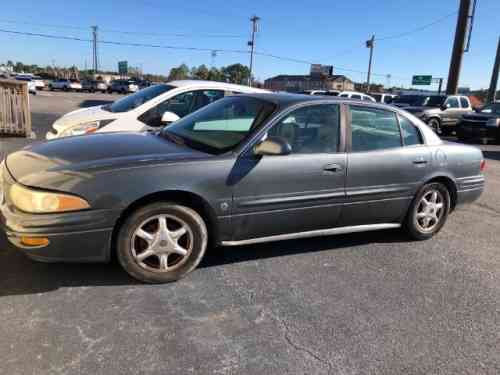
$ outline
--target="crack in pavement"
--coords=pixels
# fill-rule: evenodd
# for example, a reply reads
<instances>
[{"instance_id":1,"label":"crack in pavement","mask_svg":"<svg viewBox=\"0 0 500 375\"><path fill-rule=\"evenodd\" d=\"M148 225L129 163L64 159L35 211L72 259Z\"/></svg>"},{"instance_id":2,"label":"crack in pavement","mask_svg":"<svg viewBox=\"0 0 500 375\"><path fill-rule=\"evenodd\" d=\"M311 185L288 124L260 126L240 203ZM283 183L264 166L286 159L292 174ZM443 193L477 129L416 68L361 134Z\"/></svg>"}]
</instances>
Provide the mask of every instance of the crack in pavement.
<instances>
[{"instance_id":1,"label":"crack in pavement","mask_svg":"<svg viewBox=\"0 0 500 375\"><path fill-rule=\"evenodd\" d=\"M328 367L327 374L333 373L334 365L327 359L323 358L318 354L306 347L297 343L292 339L290 329L288 325L284 319L281 319L275 315L273 315L274 317L279 323L283 328L284 333L284 337L287 343L291 346L297 351L303 352L308 356Z\"/></svg>"}]
</instances>

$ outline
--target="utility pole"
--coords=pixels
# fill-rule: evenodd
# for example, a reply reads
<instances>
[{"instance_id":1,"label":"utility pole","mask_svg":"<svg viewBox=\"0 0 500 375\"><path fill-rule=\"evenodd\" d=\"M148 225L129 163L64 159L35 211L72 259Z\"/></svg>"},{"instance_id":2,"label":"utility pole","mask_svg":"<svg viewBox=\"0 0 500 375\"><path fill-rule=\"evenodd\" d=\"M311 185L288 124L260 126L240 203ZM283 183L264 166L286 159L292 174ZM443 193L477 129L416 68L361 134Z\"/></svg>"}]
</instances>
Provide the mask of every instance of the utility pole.
<instances>
[{"instance_id":1,"label":"utility pole","mask_svg":"<svg viewBox=\"0 0 500 375\"><path fill-rule=\"evenodd\" d=\"M93 42L93 70L96 75L98 72L98 59L97 40L97 33L98 27L96 26L92 26Z\"/></svg>"},{"instance_id":2,"label":"utility pole","mask_svg":"<svg viewBox=\"0 0 500 375\"><path fill-rule=\"evenodd\" d=\"M440 95L442 90L443 78L439 78L438 94L439 95Z\"/></svg>"},{"instance_id":3,"label":"utility pole","mask_svg":"<svg viewBox=\"0 0 500 375\"><path fill-rule=\"evenodd\" d=\"M496 93L499 75L500 65L500 39L499 37L498 43L495 61L492 74L488 95L487 102L490 103L494 102L496 99Z\"/></svg>"},{"instance_id":4,"label":"utility pole","mask_svg":"<svg viewBox=\"0 0 500 375\"><path fill-rule=\"evenodd\" d=\"M466 38L466 32L469 19L469 15L471 0L460 0L460 5L456 28L453 50L451 59L446 92L449 96L457 93L459 77L460 73Z\"/></svg>"},{"instance_id":5,"label":"utility pole","mask_svg":"<svg viewBox=\"0 0 500 375\"><path fill-rule=\"evenodd\" d=\"M252 47L251 48L250 61L250 69L249 86L252 86L253 61L254 57L255 43L255 37L256 33L258 30L258 22L261 18L255 15L253 16L252 16L250 20L252 23L252 34L251 41L248 42L248 46Z\"/></svg>"},{"instance_id":6,"label":"utility pole","mask_svg":"<svg viewBox=\"0 0 500 375\"><path fill-rule=\"evenodd\" d=\"M372 63L373 51L374 45L375 35L372 35L372 37L370 40L366 41L366 47L371 49L370 50L369 61L367 77L367 91L365 92L369 93L370 91L370 85L371 71Z\"/></svg>"}]
</instances>

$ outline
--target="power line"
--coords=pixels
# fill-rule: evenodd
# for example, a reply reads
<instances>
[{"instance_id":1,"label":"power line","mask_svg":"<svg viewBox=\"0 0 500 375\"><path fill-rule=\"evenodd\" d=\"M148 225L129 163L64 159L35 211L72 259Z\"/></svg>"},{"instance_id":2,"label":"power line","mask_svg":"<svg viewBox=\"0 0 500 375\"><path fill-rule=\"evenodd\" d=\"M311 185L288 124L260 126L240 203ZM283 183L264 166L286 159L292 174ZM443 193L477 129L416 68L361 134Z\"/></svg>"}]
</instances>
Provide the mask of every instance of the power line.
<instances>
[{"instance_id":1,"label":"power line","mask_svg":"<svg viewBox=\"0 0 500 375\"><path fill-rule=\"evenodd\" d=\"M246 35L232 34L208 33L193 34L191 33L167 33L147 32L131 31L127 30L107 29L100 29L100 33L113 33L131 35L138 35L162 37L176 37L195 38L199 37L204 38L246 38ZM84 27L68 25L56 24L38 23L23 21L19 21L0 19L0 23L19 24L25 25L42 27L60 29L64 29L79 30L88 31L88 27Z\"/></svg>"},{"instance_id":2,"label":"power line","mask_svg":"<svg viewBox=\"0 0 500 375\"><path fill-rule=\"evenodd\" d=\"M209 48L187 47L167 45L142 43L124 42L108 40L99 40L98 43L102 44L139 47L145 47L180 50L199 51L210 52L214 50L218 52L233 53L248 54L248 51L244 50ZM92 39L89 39L71 36L65 36L48 34L40 33L24 32L16 31L12 30L0 29L0 32L5 33L18 35L33 36L54 39L68 40L86 42L92 42Z\"/></svg>"},{"instance_id":3,"label":"power line","mask_svg":"<svg viewBox=\"0 0 500 375\"><path fill-rule=\"evenodd\" d=\"M454 11L439 18L430 23L426 24L410 30L400 33L375 39L376 41L380 41L399 38L414 34L415 33L426 29L437 24L446 19L457 14L458 12L459 11Z\"/></svg>"},{"instance_id":4,"label":"power line","mask_svg":"<svg viewBox=\"0 0 500 375\"><path fill-rule=\"evenodd\" d=\"M216 51L224 53L247 54L251 53L247 50L210 48L188 47L156 44L140 43L124 42L109 40L99 40L98 43L102 44L123 46L155 48L177 50L208 52ZM0 33L38 37L63 40L75 41L91 43L94 40L72 36L67 36L47 34L42 33L24 32L12 30L0 29ZM317 63L311 61L281 56L269 53L257 51L254 51L254 54L279 60L300 63L309 65ZM365 74L368 72L340 66L333 66L337 70L361 74ZM373 76L386 77L387 73L372 73ZM391 76L394 78L404 80L411 79L408 77Z\"/></svg>"}]
</instances>

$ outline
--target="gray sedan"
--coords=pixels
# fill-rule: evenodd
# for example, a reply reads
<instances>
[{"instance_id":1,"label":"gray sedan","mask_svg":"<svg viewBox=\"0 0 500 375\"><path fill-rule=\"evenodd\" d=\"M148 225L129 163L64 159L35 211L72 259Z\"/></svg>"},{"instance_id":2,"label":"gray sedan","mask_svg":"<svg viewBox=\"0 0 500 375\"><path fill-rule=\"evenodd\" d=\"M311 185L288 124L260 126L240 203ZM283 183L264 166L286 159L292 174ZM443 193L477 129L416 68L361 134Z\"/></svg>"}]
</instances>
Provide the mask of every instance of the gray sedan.
<instances>
[{"instance_id":1,"label":"gray sedan","mask_svg":"<svg viewBox=\"0 0 500 375\"><path fill-rule=\"evenodd\" d=\"M178 279L195 269L209 245L233 246L271 241L403 227L413 240L429 239L443 227L448 216L457 205L473 201L479 197L484 187L484 159L480 150L473 147L443 142L427 125L408 113L387 105L345 99L281 94L256 94L226 97L176 122L157 133L106 133L74 137L37 144L10 155L0 167L0 223L12 244L34 259L42 261L108 261L114 252L129 275L146 282L166 282Z\"/></svg>"}]
</instances>

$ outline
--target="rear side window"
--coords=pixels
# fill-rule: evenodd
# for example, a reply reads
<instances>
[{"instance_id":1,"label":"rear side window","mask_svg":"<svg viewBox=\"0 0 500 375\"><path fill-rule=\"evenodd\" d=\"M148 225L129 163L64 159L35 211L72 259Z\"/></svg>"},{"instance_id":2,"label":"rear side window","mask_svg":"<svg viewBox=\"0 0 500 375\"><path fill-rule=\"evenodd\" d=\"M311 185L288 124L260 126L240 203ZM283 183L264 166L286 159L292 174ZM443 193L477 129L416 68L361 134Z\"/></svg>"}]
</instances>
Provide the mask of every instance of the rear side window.
<instances>
[{"instance_id":1,"label":"rear side window","mask_svg":"<svg viewBox=\"0 0 500 375\"><path fill-rule=\"evenodd\" d=\"M393 97L391 96L385 96L384 99L384 103L389 104L393 102Z\"/></svg>"},{"instance_id":2,"label":"rear side window","mask_svg":"<svg viewBox=\"0 0 500 375\"><path fill-rule=\"evenodd\" d=\"M354 94L350 97L353 99L361 99L361 95Z\"/></svg>"},{"instance_id":3,"label":"rear side window","mask_svg":"<svg viewBox=\"0 0 500 375\"><path fill-rule=\"evenodd\" d=\"M397 119L396 114L390 111L356 106L350 106L351 119L352 147L352 152L360 152L373 151L401 147L401 136Z\"/></svg>"},{"instance_id":4,"label":"rear side window","mask_svg":"<svg viewBox=\"0 0 500 375\"><path fill-rule=\"evenodd\" d=\"M469 103L467 99L464 97L460 97L460 101L462 108L467 108L469 107Z\"/></svg>"},{"instance_id":5,"label":"rear side window","mask_svg":"<svg viewBox=\"0 0 500 375\"><path fill-rule=\"evenodd\" d=\"M403 143L405 146L418 145L423 143L420 133L416 126L413 125L409 120L402 116L398 116L399 122L401 128L401 132L403 140Z\"/></svg>"}]
</instances>

